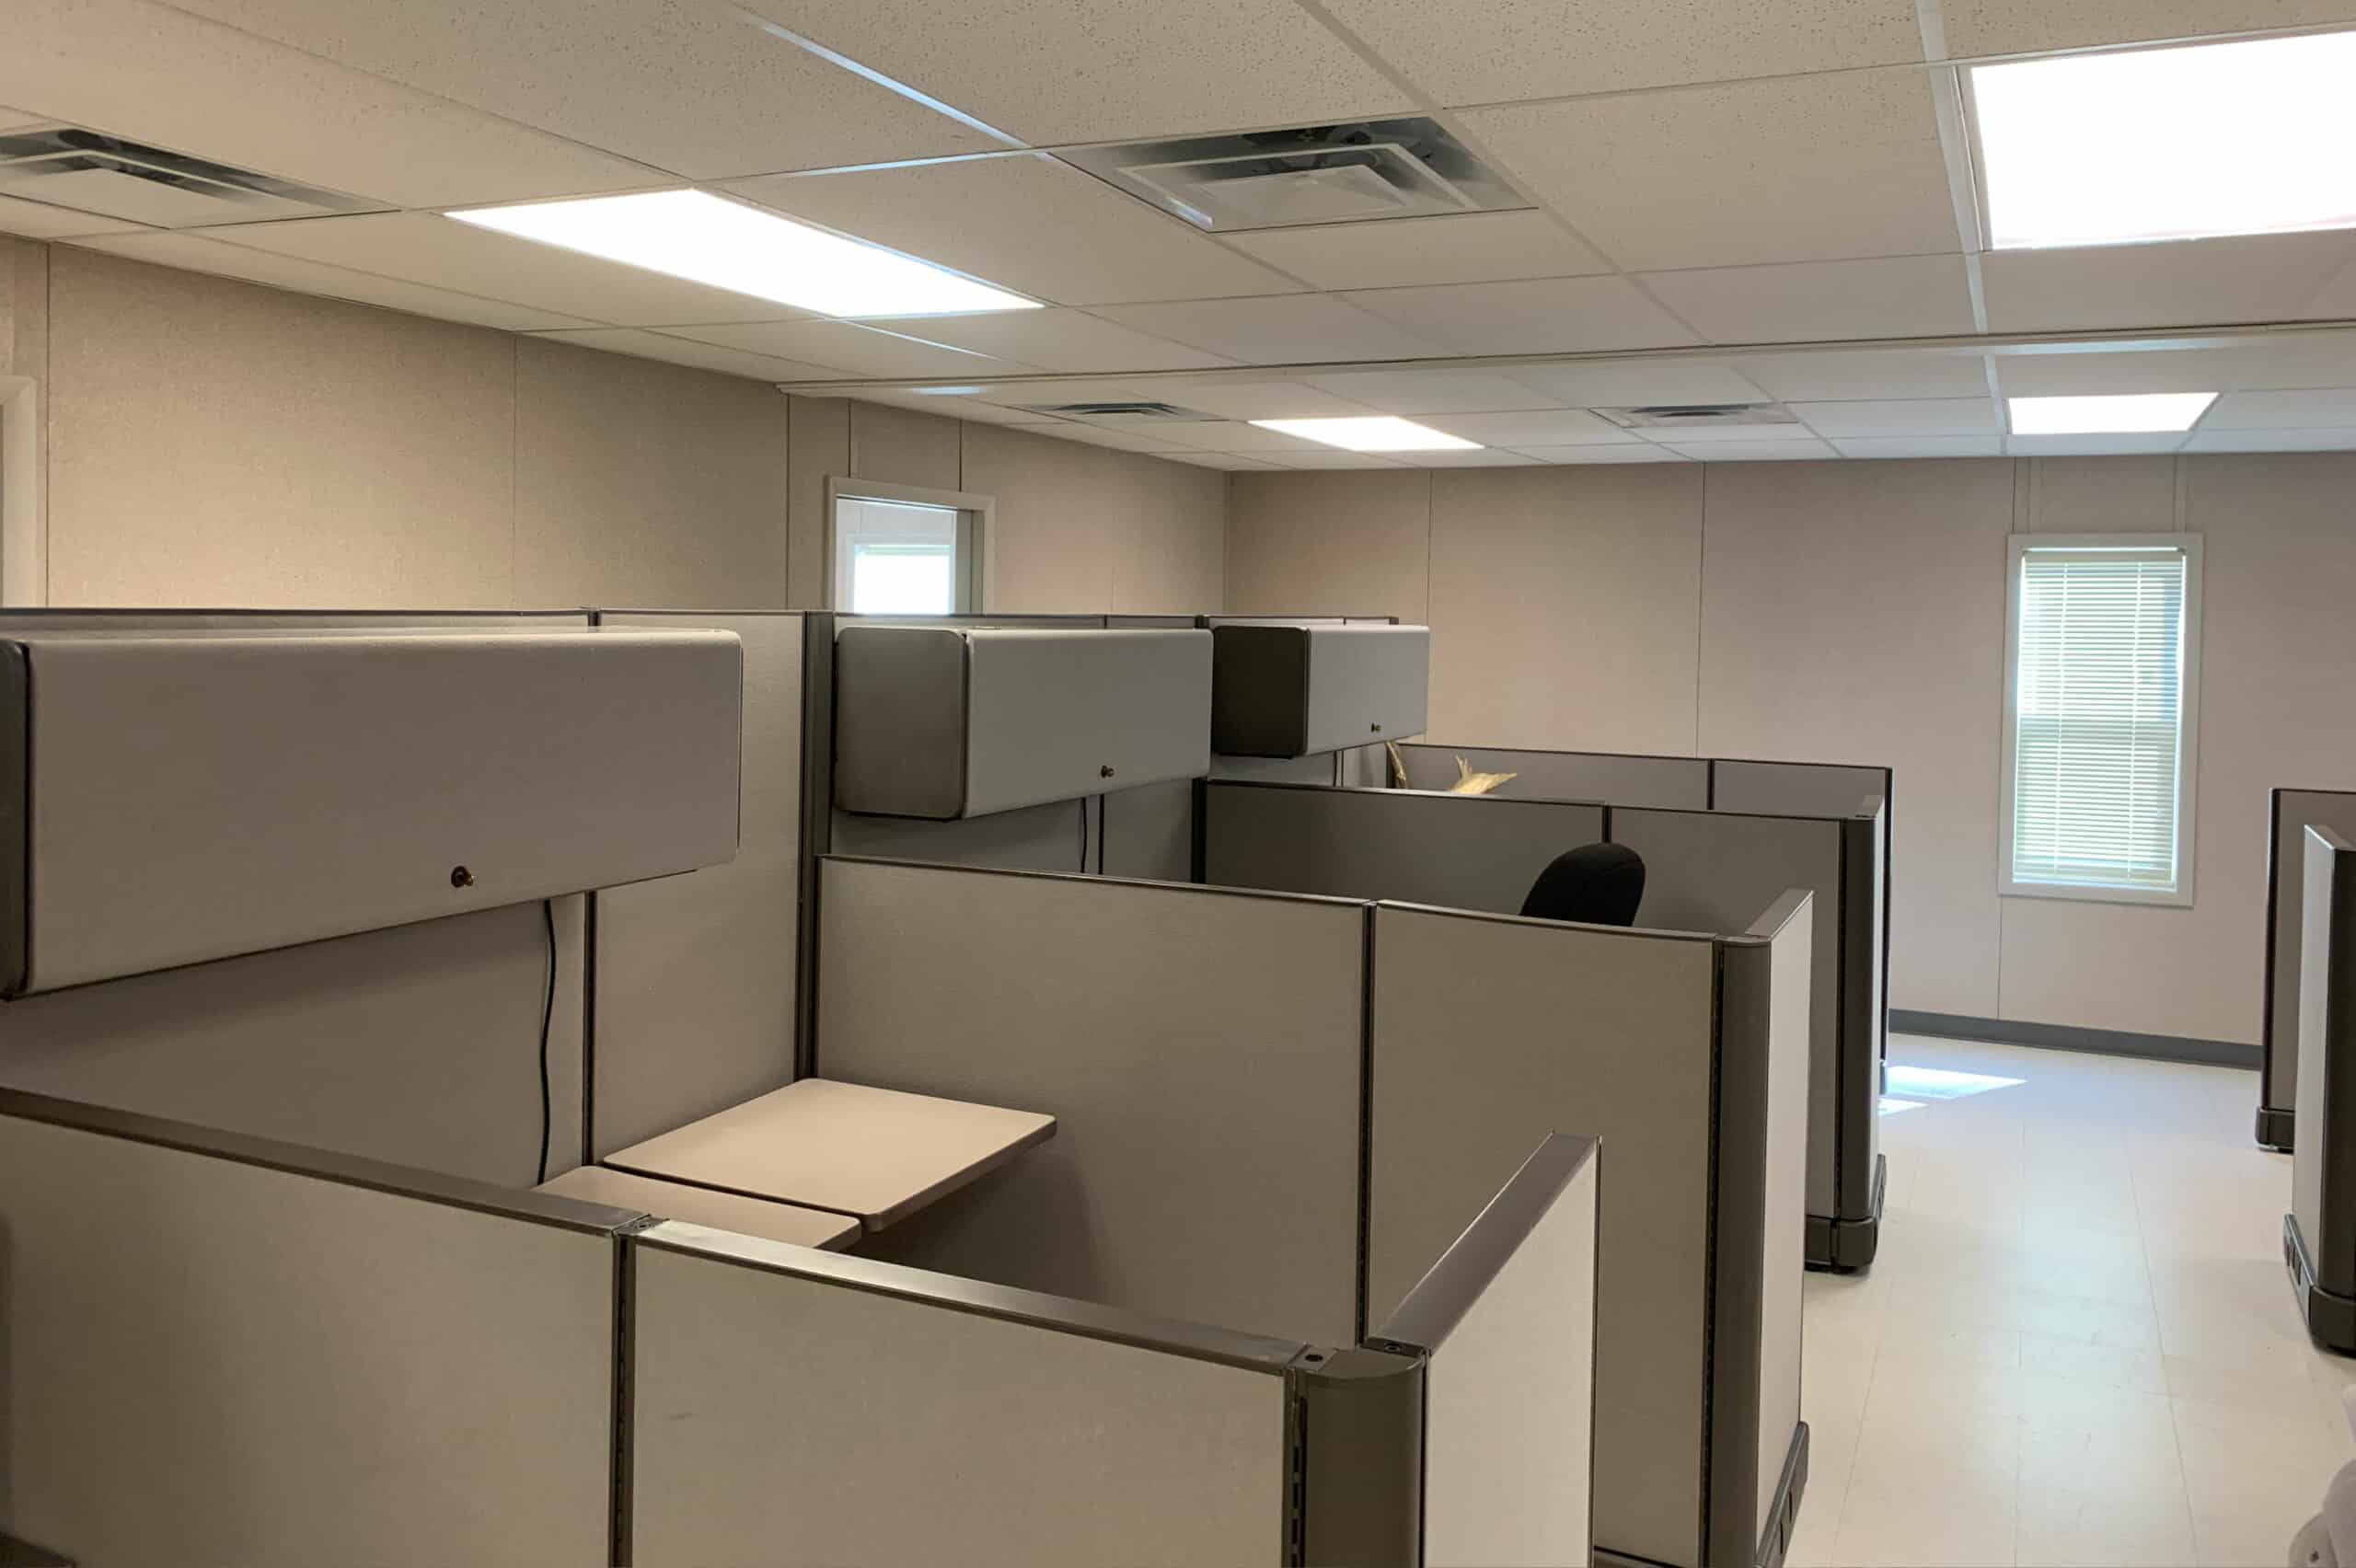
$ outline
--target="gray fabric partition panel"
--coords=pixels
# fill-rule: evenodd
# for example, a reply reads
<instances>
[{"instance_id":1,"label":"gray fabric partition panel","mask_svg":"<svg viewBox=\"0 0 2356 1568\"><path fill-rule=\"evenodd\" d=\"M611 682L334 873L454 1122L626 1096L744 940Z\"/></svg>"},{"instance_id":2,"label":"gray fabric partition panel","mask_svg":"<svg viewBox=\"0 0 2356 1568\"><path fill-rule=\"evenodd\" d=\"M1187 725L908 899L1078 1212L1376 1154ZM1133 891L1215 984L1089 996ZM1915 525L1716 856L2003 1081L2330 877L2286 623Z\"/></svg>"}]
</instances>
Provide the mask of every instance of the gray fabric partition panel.
<instances>
[{"instance_id":1,"label":"gray fabric partition panel","mask_svg":"<svg viewBox=\"0 0 2356 1568\"><path fill-rule=\"evenodd\" d=\"M2356 791L2292 789L2275 789L2269 801L2269 880L2259 1102L2257 1117L2257 1142L2285 1151L2294 1147L2299 1066L2304 829L2310 825L2324 826L2356 840Z\"/></svg>"},{"instance_id":2,"label":"gray fabric partition panel","mask_svg":"<svg viewBox=\"0 0 2356 1568\"><path fill-rule=\"evenodd\" d=\"M592 1147L599 1157L779 1087L793 1078L803 758L803 616L792 614L716 615L605 611L599 624L623 628L711 627L736 633L745 650L745 708L739 852L732 864L596 894Z\"/></svg>"},{"instance_id":3,"label":"gray fabric partition panel","mask_svg":"<svg viewBox=\"0 0 2356 1568\"><path fill-rule=\"evenodd\" d=\"M520 1187L534 1181L541 1120L538 1059L548 950L540 905L514 905L0 1003L0 1085ZM580 1162L583 899L557 900L558 978L549 1045L552 1173Z\"/></svg>"},{"instance_id":4,"label":"gray fabric partition panel","mask_svg":"<svg viewBox=\"0 0 2356 1568\"><path fill-rule=\"evenodd\" d=\"M1105 876L1184 882L1191 881L1195 832L1195 787L1193 781L1180 780L1111 793L1096 798L1099 850L1096 866Z\"/></svg>"},{"instance_id":5,"label":"gray fabric partition panel","mask_svg":"<svg viewBox=\"0 0 2356 1568\"><path fill-rule=\"evenodd\" d=\"M867 1562L1092 1566L1109 1562L1249 1563L1283 1560L1289 1502L1287 1365L1301 1346L1253 1341L1233 1357L1103 1337L1062 1320L1076 1304L975 1289L965 1282L665 1223L633 1242L633 1546L649 1563Z\"/></svg>"},{"instance_id":6,"label":"gray fabric partition panel","mask_svg":"<svg viewBox=\"0 0 2356 1568\"><path fill-rule=\"evenodd\" d=\"M1710 938L1616 930L1381 905L1375 915L1369 1105L1371 1110L1368 1320L1381 1322L1408 1293L1426 1265L1506 1182L1526 1151L1556 1131L1600 1134L1609 1176L1603 1186L1597 1336L1595 1538L1599 1548L1673 1565L1700 1563L1711 1346L1710 1302L1716 945Z\"/></svg>"},{"instance_id":7,"label":"gray fabric partition panel","mask_svg":"<svg viewBox=\"0 0 2356 1568\"><path fill-rule=\"evenodd\" d=\"M830 848L835 854L880 859L897 859L996 870L1074 872L1093 869L1096 861L1095 799L1057 801L1011 812L949 821L864 815L837 810L832 813Z\"/></svg>"},{"instance_id":8,"label":"gray fabric partition panel","mask_svg":"<svg viewBox=\"0 0 2356 1568\"><path fill-rule=\"evenodd\" d=\"M1656 807L1706 809L1710 803L1710 762L1702 758L1421 744L1401 745L1410 789L1445 790L1456 781L1460 756L1473 771L1516 774L1494 792L1505 798L1591 801Z\"/></svg>"},{"instance_id":9,"label":"gray fabric partition panel","mask_svg":"<svg viewBox=\"0 0 2356 1568\"><path fill-rule=\"evenodd\" d=\"M0 1380L0 1527L84 1563L159 1568L191 1563L453 1562L514 1564L610 1562L617 1229L633 1216L528 1197L519 1207L572 1211L580 1219L545 1222L9 1113L0 1119L0 1311L7 1376Z\"/></svg>"},{"instance_id":10,"label":"gray fabric partition panel","mask_svg":"<svg viewBox=\"0 0 2356 1568\"><path fill-rule=\"evenodd\" d=\"M1810 1134L1807 1164L1807 1212L1827 1217L1841 1215L1839 1136L1844 1131L1842 1024L1844 881L1842 824L1823 819L1613 808L1611 816L1611 839L1635 850L1646 862L1646 892L1637 920L1646 927L1722 932L1739 932L1786 889L1799 886L1814 893L1810 1001ZM1868 1064L1846 1064L1861 1080L1871 1076Z\"/></svg>"},{"instance_id":11,"label":"gray fabric partition panel","mask_svg":"<svg viewBox=\"0 0 2356 1568\"><path fill-rule=\"evenodd\" d=\"M1501 913L1518 913L1534 880L1557 854L1604 837L1603 809L1580 803L1458 797L1409 791L1212 782L1204 789L1205 881L1209 884L1365 899L1384 899Z\"/></svg>"},{"instance_id":12,"label":"gray fabric partition panel","mask_svg":"<svg viewBox=\"0 0 2356 1568\"><path fill-rule=\"evenodd\" d=\"M1716 810L1768 814L1846 815L1855 813L1862 799L1888 796L1892 775L1888 767L1863 765L1718 759L1714 762L1714 805Z\"/></svg>"},{"instance_id":13,"label":"gray fabric partition panel","mask_svg":"<svg viewBox=\"0 0 2356 1568\"><path fill-rule=\"evenodd\" d=\"M1340 753L1329 753L1299 757L1213 756L1209 776L1211 779L1320 785L1334 785L1342 782L1339 774Z\"/></svg>"},{"instance_id":14,"label":"gray fabric partition panel","mask_svg":"<svg viewBox=\"0 0 2356 1568\"><path fill-rule=\"evenodd\" d=\"M2303 1119L2293 1157L2292 1209L2284 1223L2284 1255L2302 1313L2316 1338L2331 1348L2356 1352L2356 849L2334 829L2309 824L2301 833L2302 892L2297 1107Z\"/></svg>"},{"instance_id":15,"label":"gray fabric partition panel","mask_svg":"<svg viewBox=\"0 0 2356 1568\"><path fill-rule=\"evenodd\" d=\"M1159 884L830 859L822 864L815 1072L831 1078L1047 1113L1059 1118L1056 1136L1007 1167L872 1239L866 1250L884 1259L1147 1311L1335 1344L1355 1339L1365 911L1360 905Z\"/></svg>"}]
</instances>

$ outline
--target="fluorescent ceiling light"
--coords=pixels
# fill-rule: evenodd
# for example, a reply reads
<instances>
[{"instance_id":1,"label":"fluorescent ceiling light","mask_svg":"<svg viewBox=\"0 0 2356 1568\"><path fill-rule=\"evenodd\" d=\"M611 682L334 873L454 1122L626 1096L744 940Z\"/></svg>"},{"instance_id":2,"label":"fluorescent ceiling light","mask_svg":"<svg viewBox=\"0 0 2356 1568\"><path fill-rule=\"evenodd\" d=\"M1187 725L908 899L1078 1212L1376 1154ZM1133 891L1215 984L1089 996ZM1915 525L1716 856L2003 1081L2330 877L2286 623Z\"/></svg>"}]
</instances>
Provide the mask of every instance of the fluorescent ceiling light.
<instances>
[{"instance_id":1,"label":"fluorescent ceiling light","mask_svg":"<svg viewBox=\"0 0 2356 1568\"><path fill-rule=\"evenodd\" d=\"M2018 435L2183 432L2189 429L2216 398L2214 392L2102 396L2015 397L2008 398L2012 433Z\"/></svg>"},{"instance_id":2,"label":"fluorescent ceiling light","mask_svg":"<svg viewBox=\"0 0 2356 1568\"><path fill-rule=\"evenodd\" d=\"M869 317L1035 309L1036 303L911 258L792 221L758 208L696 190L672 190L461 211L447 214L460 222L747 295L836 317Z\"/></svg>"},{"instance_id":3,"label":"fluorescent ceiling light","mask_svg":"<svg viewBox=\"0 0 2356 1568\"><path fill-rule=\"evenodd\" d=\"M1360 417L1260 420L1248 421L1254 426L1349 450L1369 452L1479 449L1480 444L1400 418L1380 416Z\"/></svg>"},{"instance_id":4,"label":"fluorescent ceiling light","mask_svg":"<svg viewBox=\"0 0 2356 1568\"><path fill-rule=\"evenodd\" d=\"M2356 33L2339 33L2083 55L1974 67L1969 75L1994 248L2091 245L2356 226Z\"/></svg>"}]
</instances>

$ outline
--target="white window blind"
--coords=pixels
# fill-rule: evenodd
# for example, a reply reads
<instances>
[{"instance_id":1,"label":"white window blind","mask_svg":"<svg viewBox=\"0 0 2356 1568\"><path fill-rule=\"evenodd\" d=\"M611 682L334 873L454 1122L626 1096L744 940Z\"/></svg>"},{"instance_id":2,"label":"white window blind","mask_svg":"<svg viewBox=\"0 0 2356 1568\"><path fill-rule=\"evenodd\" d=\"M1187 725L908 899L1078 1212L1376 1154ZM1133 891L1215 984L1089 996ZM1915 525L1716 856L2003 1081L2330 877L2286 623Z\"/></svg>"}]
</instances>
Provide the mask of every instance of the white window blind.
<instances>
[{"instance_id":1,"label":"white window blind","mask_svg":"<svg viewBox=\"0 0 2356 1568\"><path fill-rule=\"evenodd\" d=\"M2179 901L2187 892L2189 715L2197 594L2197 545L2192 542L2151 543L2015 543L2012 735L2008 748L2008 892L2110 890L2115 894Z\"/></svg>"}]
</instances>

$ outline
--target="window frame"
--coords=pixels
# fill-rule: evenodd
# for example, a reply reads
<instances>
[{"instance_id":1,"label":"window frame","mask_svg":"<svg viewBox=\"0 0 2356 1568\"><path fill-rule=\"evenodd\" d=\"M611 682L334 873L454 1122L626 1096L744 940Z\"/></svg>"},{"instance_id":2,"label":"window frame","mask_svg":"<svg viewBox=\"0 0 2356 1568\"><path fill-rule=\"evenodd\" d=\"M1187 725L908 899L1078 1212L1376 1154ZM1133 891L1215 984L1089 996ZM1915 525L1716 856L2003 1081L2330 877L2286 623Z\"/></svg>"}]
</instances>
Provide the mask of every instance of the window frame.
<instances>
[{"instance_id":1,"label":"window frame","mask_svg":"<svg viewBox=\"0 0 2356 1568\"><path fill-rule=\"evenodd\" d=\"M839 613L853 613L838 602L839 502L852 500L930 506L957 512L953 616L981 614L994 602L994 562L988 547L996 504L994 496L829 475L826 481L824 536L826 605Z\"/></svg>"},{"instance_id":2,"label":"window frame","mask_svg":"<svg viewBox=\"0 0 2356 1568\"><path fill-rule=\"evenodd\" d=\"M2189 908L2194 903L2201 653L2202 536L2191 533L2018 534L2008 536L2002 752L2000 771L1998 892L2000 896ZM2015 878L2022 582L2023 558L2032 550L2103 550L2107 549L2176 549L2185 556L2186 575L2181 620L2183 644L2178 680L2177 798L2175 827L2177 884L2166 890L2085 882L2026 882Z\"/></svg>"}]
</instances>

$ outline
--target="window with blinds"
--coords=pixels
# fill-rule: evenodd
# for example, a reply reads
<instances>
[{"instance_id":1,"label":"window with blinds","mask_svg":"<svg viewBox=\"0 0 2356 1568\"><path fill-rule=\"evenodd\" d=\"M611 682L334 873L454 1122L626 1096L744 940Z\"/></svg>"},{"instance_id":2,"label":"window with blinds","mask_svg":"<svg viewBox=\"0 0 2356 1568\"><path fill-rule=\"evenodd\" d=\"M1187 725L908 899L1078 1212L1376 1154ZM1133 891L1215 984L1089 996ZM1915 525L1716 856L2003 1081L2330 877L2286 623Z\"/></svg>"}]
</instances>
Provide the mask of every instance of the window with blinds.
<instances>
[{"instance_id":1,"label":"window with blinds","mask_svg":"<svg viewBox=\"0 0 2356 1568\"><path fill-rule=\"evenodd\" d=\"M2199 539L2195 536L2056 537L2015 537L2012 548L2011 655L2004 786L2004 884L2007 892L2189 904L2192 728L2197 667Z\"/></svg>"}]
</instances>

